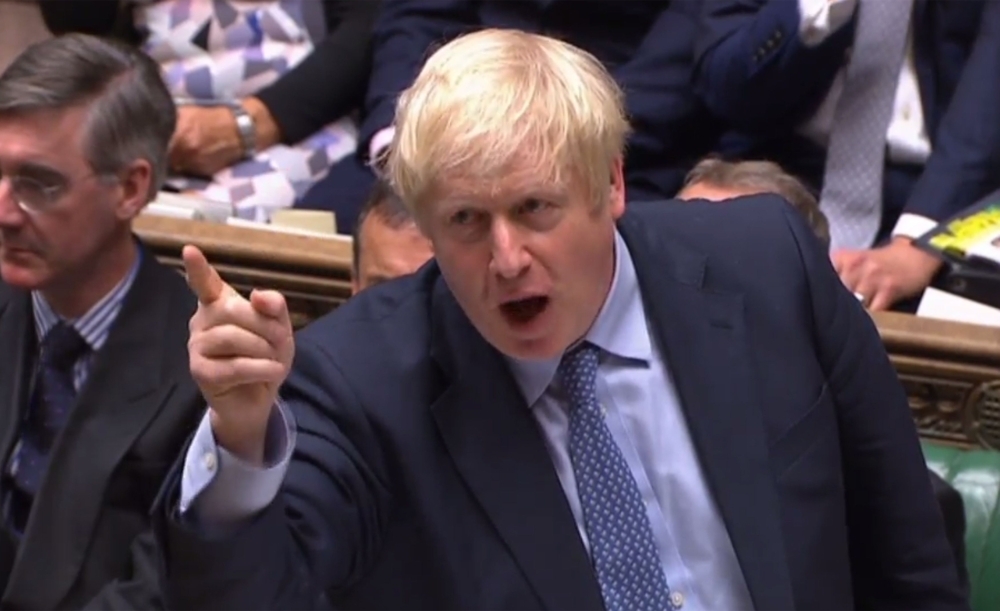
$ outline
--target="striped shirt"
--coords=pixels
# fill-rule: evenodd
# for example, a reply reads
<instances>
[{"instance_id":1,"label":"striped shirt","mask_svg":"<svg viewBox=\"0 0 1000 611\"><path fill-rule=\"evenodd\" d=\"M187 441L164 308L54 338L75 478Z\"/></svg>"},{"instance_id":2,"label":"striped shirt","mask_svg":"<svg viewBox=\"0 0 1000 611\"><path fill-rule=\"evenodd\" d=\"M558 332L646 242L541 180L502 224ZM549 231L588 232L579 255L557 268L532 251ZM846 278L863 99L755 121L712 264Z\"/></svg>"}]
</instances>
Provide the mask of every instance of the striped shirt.
<instances>
[{"instance_id":1,"label":"striped shirt","mask_svg":"<svg viewBox=\"0 0 1000 611\"><path fill-rule=\"evenodd\" d=\"M74 320L62 320L67 324L71 324L85 341L89 348L75 364L73 369L75 390L79 392L88 378L95 355L104 345L126 297L138 273L143 254L141 247L133 264L126 276L106 295L85 314ZM36 332L40 342L61 319L53 310L39 291L33 291L31 295L32 299Z\"/></svg>"}]
</instances>

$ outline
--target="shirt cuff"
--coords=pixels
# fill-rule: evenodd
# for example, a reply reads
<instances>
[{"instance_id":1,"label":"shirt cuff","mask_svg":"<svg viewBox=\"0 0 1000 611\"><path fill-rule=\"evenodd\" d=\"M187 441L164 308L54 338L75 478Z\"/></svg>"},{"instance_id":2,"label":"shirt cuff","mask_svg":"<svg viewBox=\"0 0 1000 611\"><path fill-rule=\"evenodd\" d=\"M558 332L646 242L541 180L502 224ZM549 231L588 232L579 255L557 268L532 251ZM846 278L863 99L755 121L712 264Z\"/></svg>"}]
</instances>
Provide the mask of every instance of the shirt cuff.
<instances>
[{"instance_id":1,"label":"shirt cuff","mask_svg":"<svg viewBox=\"0 0 1000 611\"><path fill-rule=\"evenodd\" d=\"M914 214L909 213L905 213L900 216L892 232L892 237L907 237L913 239L919 238L937 226L939 222L929 218Z\"/></svg>"},{"instance_id":2,"label":"shirt cuff","mask_svg":"<svg viewBox=\"0 0 1000 611\"><path fill-rule=\"evenodd\" d=\"M369 160L374 163L379 161L379 157L382 153L391 143L395 134L395 127L391 126L380 130L371 138L369 146Z\"/></svg>"},{"instance_id":3,"label":"shirt cuff","mask_svg":"<svg viewBox=\"0 0 1000 611\"><path fill-rule=\"evenodd\" d=\"M858 0L798 0L800 20L799 34L802 41L806 46L815 46L820 44L836 31L849 22L857 6Z\"/></svg>"},{"instance_id":4,"label":"shirt cuff","mask_svg":"<svg viewBox=\"0 0 1000 611\"><path fill-rule=\"evenodd\" d=\"M268 423L265 441L265 467L248 464L217 445L207 411L201 422L186 455L181 484L180 512L184 519L209 527L221 527L231 525L251 517L268 506L278 494L294 448L296 433L294 419L287 407L280 400L273 410Z\"/></svg>"}]
</instances>

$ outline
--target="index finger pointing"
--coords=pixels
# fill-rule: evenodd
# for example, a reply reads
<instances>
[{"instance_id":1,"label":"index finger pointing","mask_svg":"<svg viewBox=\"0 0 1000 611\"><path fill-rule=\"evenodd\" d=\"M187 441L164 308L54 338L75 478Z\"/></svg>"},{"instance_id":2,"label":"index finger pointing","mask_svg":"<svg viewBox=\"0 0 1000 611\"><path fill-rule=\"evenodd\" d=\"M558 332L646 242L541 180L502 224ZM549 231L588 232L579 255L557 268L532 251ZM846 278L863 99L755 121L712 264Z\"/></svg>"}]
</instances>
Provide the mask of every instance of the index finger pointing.
<instances>
[{"instance_id":1,"label":"index finger pointing","mask_svg":"<svg viewBox=\"0 0 1000 611\"><path fill-rule=\"evenodd\" d=\"M182 251L182 257L187 277L187 282L202 304L208 305L213 303L221 297L226 285L217 272L208 262L203 253L196 246L186 245Z\"/></svg>"}]
</instances>

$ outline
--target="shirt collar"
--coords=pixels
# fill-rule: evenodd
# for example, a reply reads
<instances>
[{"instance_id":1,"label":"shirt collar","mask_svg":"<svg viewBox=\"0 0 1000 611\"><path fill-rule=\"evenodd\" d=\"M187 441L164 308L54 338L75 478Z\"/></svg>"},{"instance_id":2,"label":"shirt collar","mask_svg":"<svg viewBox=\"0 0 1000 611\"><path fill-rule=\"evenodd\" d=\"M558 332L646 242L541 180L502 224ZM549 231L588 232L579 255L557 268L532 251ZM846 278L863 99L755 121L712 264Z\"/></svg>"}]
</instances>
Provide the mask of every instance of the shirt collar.
<instances>
[{"instance_id":1,"label":"shirt collar","mask_svg":"<svg viewBox=\"0 0 1000 611\"><path fill-rule=\"evenodd\" d=\"M620 358L648 362L653 354L633 260L623 239L616 229L614 245L615 268L609 293L593 324L584 339L600 348L604 352ZM527 360L505 357L514 377L529 407L534 407L538 400L554 380L562 355L546 360Z\"/></svg>"},{"instance_id":2,"label":"shirt collar","mask_svg":"<svg viewBox=\"0 0 1000 611\"><path fill-rule=\"evenodd\" d=\"M125 277L84 315L74 320L64 319L56 314L40 291L32 291L31 295L36 334L40 342L55 325L61 321L71 325L84 339L91 351L99 351L106 341L111 328L136 277L143 257L143 251L140 246L134 262Z\"/></svg>"}]
</instances>

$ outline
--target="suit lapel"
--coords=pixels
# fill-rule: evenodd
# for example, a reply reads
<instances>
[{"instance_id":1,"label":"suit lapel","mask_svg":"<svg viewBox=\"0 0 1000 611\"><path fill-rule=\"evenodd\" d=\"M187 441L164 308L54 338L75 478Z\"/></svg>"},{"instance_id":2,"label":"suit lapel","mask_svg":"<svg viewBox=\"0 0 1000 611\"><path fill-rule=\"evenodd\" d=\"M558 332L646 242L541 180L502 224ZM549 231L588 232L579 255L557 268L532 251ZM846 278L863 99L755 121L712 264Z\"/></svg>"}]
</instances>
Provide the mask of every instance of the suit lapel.
<instances>
[{"instance_id":1,"label":"suit lapel","mask_svg":"<svg viewBox=\"0 0 1000 611\"><path fill-rule=\"evenodd\" d=\"M55 608L76 579L103 506L104 493L116 467L131 446L164 405L175 388L175 383L165 375L163 363L166 330L175 326L163 324L171 315L171 294L162 284L163 274L174 273L159 266L151 255L147 254L104 347L96 356L92 371L66 426L58 438L51 457L51 464L72 467L49 470L42 482L4 598L32 608Z\"/></svg>"},{"instance_id":2,"label":"suit lapel","mask_svg":"<svg viewBox=\"0 0 1000 611\"><path fill-rule=\"evenodd\" d=\"M34 327L29 294L23 291L17 291L6 285L0 283L0 354L4 355L3 364L0 368L0 466L8 455L15 441L22 416L28 401L28 395L31 382L31 358L35 351Z\"/></svg>"},{"instance_id":3,"label":"suit lapel","mask_svg":"<svg viewBox=\"0 0 1000 611\"><path fill-rule=\"evenodd\" d=\"M763 419L756 397L751 365L753 357L747 344L741 295L706 288L706 273L710 271L705 257L662 235L662 226L646 223L632 214L625 214L619 227L633 258L647 314L681 400L682 409L705 476L729 534L755 607L761 609L793 608L794 604L783 539L778 502L770 469Z\"/></svg>"},{"instance_id":4,"label":"suit lapel","mask_svg":"<svg viewBox=\"0 0 1000 611\"><path fill-rule=\"evenodd\" d=\"M445 444L460 473L546 608L557 609L602 609L603 603L590 562L540 432L503 359L474 329L442 282L438 281L434 298L434 334L432 354L452 383L432 407L432 413Z\"/></svg>"}]
</instances>

